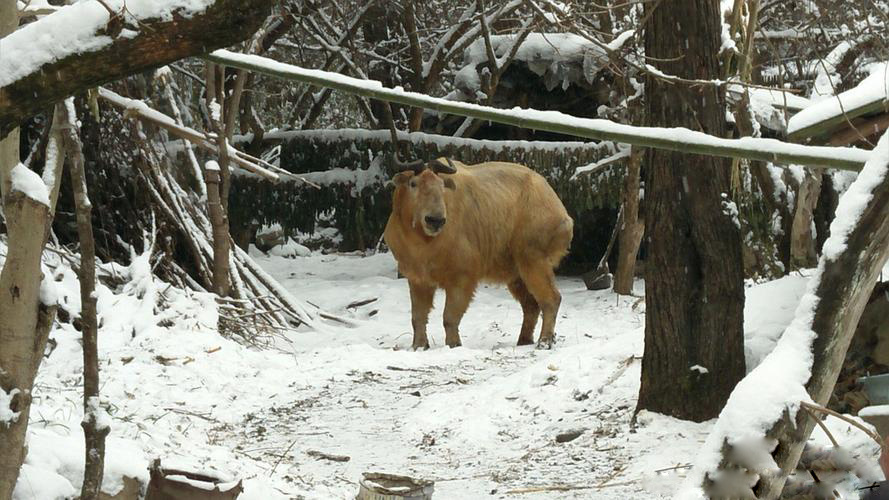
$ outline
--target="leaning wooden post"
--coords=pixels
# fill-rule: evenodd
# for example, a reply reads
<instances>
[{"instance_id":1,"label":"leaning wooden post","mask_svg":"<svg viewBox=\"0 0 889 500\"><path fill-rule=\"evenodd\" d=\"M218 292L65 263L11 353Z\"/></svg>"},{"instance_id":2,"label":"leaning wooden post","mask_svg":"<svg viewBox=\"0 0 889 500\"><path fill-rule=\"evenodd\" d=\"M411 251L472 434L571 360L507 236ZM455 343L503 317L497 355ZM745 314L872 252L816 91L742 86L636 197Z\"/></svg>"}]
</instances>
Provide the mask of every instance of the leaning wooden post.
<instances>
[{"instance_id":1,"label":"leaning wooden post","mask_svg":"<svg viewBox=\"0 0 889 500\"><path fill-rule=\"evenodd\" d=\"M618 263L614 276L614 283L613 288L616 293L626 295L632 295L635 270L636 258L644 232L644 224L640 216L640 201L639 197L641 164L643 149L636 147L632 147L627 163L622 196L623 200L623 217L620 223Z\"/></svg>"},{"instance_id":2,"label":"leaning wooden post","mask_svg":"<svg viewBox=\"0 0 889 500\"><path fill-rule=\"evenodd\" d=\"M812 347L814 359L806 391L817 404L826 406L832 392L859 320L889 254L889 132L882 137L872 154L872 158L844 197L846 202L841 201L836 215L850 215L850 206L860 203L860 214L843 242L843 234L834 236L835 231L846 229L832 223L830 239L825 244L819 264L820 279L814 292L817 303L810 326L815 335ZM759 498L778 498L787 476L796 466L806 441L816 424L805 413L798 411L794 423L784 420L779 421L767 435L778 439L778 446L773 454L782 473L764 477L757 491ZM867 194L871 195L867 203L862 203ZM867 182L877 183L868 187Z\"/></svg>"},{"instance_id":3,"label":"leaning wooden post","mask_svg":"<svg viewBox=\"0 0 889 500\"><path fill-rule=\"evenodd\" d=\"M858 322L882 268L889 256L889 132L880 140L858 178L841 198L829 239L825 242L818 268L801 300L794 319L771 354L737 385L699 456L702 463L696 468L693 489L683 492L683 498L719 497L774 499L779 497L789 474L795 469L806 441L815 424L805 411L800 411L801 401L808 399L823 406L828 402ZM771 386L768 402L763 400L763 386ZM799 366L787 366L789 357L799 360ZM739 434L747 437L742 441L734 440ZM750 408L755 400L759 406Z\"/></svg>"}]
</instances>

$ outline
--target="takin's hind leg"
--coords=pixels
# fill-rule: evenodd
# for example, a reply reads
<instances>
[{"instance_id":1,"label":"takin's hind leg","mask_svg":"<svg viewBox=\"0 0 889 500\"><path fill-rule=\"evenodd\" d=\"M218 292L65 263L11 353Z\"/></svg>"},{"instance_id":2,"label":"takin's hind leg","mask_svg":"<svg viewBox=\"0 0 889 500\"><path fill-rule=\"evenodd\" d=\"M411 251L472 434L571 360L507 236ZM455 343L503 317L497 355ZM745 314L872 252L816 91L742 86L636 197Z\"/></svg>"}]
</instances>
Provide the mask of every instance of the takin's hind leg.
<instances>
[{"instance_id":1,"label":"takin's hind leg","mask_svg":"<svg viewBox=\"0 0 889 500\"><path fill-rule=\"evenodd\" d=\"M434 295L436 287L409 281L409 285L411 301L413 337L412 350L424 350L429 348L427 333L428 316L433 304Z\"/></svg>"},{"instance_id":2,"label":"takin's hind leg","mask_svg":"<svg viewBox=\"0 0 889 500\"><path fill-rule=\"evenodd\" d=\"M534 344L534 330L541 312L540 307L535 299L528 290L524 282L520 278L508 284L508 288L512 295L521 305L523 312L523 321L517 343L518 346Z\"/></svg>"},{"instance_id":3,"label":"takin's hind leg","mask_svg":"<svg viewBox=\"0 0 889 500\"><path fill-rule=\"evenodd\" d=\"M446 345L452 348L457 347L462 345L459 333L459 325L472 299L475 289L475 283L470 284L463 284L446 288L446 300L443 317L443 321L445 332L445 341Z\"/></svg>"},{"instance_id":4,"label":"takin's hind leg","mask_svg":"<svg viewBox=\"0 0 889 500\"><path fill-rule=\"evenodd\" d=\"M544 258L531 262L524 263L519 265L520 275L528 290L540 306L543 319L537 347L541 349L550 349L555 341L554 328L561 300L561 295L555 285L555 279L552 267Z\"/></svg>"}]
</instances>

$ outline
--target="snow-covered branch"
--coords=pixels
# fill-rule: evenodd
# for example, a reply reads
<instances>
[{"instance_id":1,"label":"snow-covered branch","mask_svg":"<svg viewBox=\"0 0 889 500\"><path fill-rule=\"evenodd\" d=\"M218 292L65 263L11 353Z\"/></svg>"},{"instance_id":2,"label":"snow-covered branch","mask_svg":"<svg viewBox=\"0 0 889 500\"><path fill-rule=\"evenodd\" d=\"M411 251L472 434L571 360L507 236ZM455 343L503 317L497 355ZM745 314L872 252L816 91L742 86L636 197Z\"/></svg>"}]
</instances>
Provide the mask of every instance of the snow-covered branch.
<instances>
[{"instance_id":1,"label":"snow-covered branch","mask_svg":"<svg viewBox=\"0 0 889 500\"><path fill-rule=\"evenodd\" d=\"M98 2L86 1L67 6L20 29L2 40L3 48L0 52L0 137L4 136L23 119L76 92L215 48L228 46L245 39L257 30L269 11L271 0L128 0L125 9L123 0L107 0L107 4L119 13L112 17L108 10Z\"/></svg>"},{"instance_id":2,"label":"snow-covered branch","mask_svg":"<svg viewBox=\"0 0 889 500\"><path fill-rule=\"evenodd\" d=\"M173 135L214 153L218 152L218 148L215 143L215 136L208 135L186 126L177 124L171 117L151 108L144 102L124 97L104 88L99 88L99 96L108 102L145 121L149 122L166 130ZM234 148L229 143L228 152L231 160L243 169L272 181L277 181L280 175L263 166L257 164L256 159ZM272 164L270 168L277 169Z\"/></svg>"}]
</instances>

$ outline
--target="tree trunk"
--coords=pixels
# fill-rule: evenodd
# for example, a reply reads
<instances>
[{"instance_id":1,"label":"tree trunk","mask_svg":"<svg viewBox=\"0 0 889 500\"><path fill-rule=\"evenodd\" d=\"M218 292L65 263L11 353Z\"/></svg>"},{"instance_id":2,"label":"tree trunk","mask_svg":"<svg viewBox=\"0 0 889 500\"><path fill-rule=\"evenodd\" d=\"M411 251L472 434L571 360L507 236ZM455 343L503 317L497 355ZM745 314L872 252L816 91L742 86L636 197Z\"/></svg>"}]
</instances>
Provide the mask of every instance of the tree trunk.
<instances>
[{"instance_id":1,"label":"tree trunk","mask_svg":"<svg viewBox=\"0 0 889 500\"><path fill-rule=\"evenodd\" d=\"M209 163L205 169L205 180L207 187L207 193L208 217L212 226L213 264L213 291L220 296L228 296L231 287L230 274L230 262L229 258L230 250L229 225L221 199L220 187L221 177L217 164Z\"/></svg>"},{"instance_id":2,"label":"tree trunk","mask_svg":"<svg viewBox=\"0 0 889 500\"><path fill-rule=\"evenodd\" d=\"M49 207L19 191L13 189L4 198L3 206L7 224L8 246L6 258L0 277L0 379L0 392L9 398L9 409L15 414L14 419L6 424L0 423L0 482L0 500L7 500L11 498L25 454L25 439L30 410L33 384L56 312L56 305L41 302L55 298L42 289L41 257L43 252L45 228L50 220ZM12 170L3 165L8 174ZM37 174L30 172L39 181Z\"/></svg>"},{"instance_id":3,"label":"tree trunk","mask_svg":"<svg viewBox=\"0 0 889 500\"><path fill-rule=\"evenodd\" d=\"M716 158L650 149L646 159L644 218L648 227L648 257L646 263L646 312L645 345L638 410L646 409L694 421L708 420L718 415L732 389L745 373L742 324L744 299L741 242L735 207L730 198L730 162ZM646 5L646 15L651 17L645 31L645 50L662 72L687 78L712 79L719 76L718 56L722 17L716 0L682 0ZM726 137L724 94L712 86L668 84L651 75L646 80L646 118L650 126L686 127L718 137Z\"/></svg>"},{"instance_id":4,"label":"tree trunk","mask_svg":"<svg viewBox=\"0 0 889 500\"><path fill-rule=\"evenodd\" d=\"M639 196L641 161L644 150L634 147L628 160L625 176L623 194L623 213L622 224L619 235L619 250L617 266L614 278L614 291L619 294L628 295L632 294L635 272L636 257L640 246L645 227L639 213Z\"/></svg>"},{"instance_id":5,"label":"tree trunk","mask_svg":"<svg viewBox=\"0 0 889 500\"><path fill-rule=\"evenodd\" d=\"M12 496L25 454L25 440L29 415L33 382L55 314L55 305L41 304L40 289L41 282L40 261L50 214L50 207L28 197L23 193L12 190L11 171L19 162L19 136L17 128L13 128L5 139L0 142L0 198L5 216L8 245L6 259L0 274L0 393L5 401L8 397L8 410L15 413L14 421L0 422L0 485L0 500L9 500ZM17 29L18 20L15 0L0 0L0 38Z\"/></svg>"},{"instance_id":6,"label":"tree trunk","mask_svg":"<svg viewBox=\"0 0 889 500\"><path fill-rule=\"evenodd\" d=\"M391 41L393 35L401 30L399 17L395 11L395 4L388 2L376 2L368 9L361 26L365 40L376 54L385 58L393 57L392 52L395 48ZM368 79L382 82L385 87L392 87L402 82L395 82L394 77L395 68L389 64L377 63L370 65L367 74ZM386 102L371 100L370 105L372 114L377 124L382 128L386 126L385 110ZM392 105L393 118L397 121L400 108Z\"/></svg>"},{"instance_id":7,"label":"tree trunk","mask_svg":"<svg viewBox=\"0 0 889 500\"><path fill-rule=\"evenodd\" d=\"M790 258L792 268L796 269L800 268L813 267L817 262L815 237L813 233L814 219L814 213L821 189L821 171L806 168L804 178L799 187L796 198L796 206L794 211L790 244Z\"/></svg>"},{"instance_id":8,"label":"tree trunk","mask_svg":"<svg viewBox=\"0 0 889 500\"><path fill-rule=\"evenodd\" d=\"M834 185L833 177L828 171L822 175L821 190L814 213L814 222L816 229L816 253L820 255L824 244L830 234L830 226L834 216L839 199L839 195Z\"/></svg>"},{"instance_id":9,"label":"tree trunk","mask_svg":"<svg viewBox=\"0 0 889 500\"><path fill-rule=\"evenodd\" d=\"M221 75L217 75L217 66L211 63L206 63L206 99L210 117L210 127L215 130L217 141L218 163L208 163L205 169L205 181L207 189L208 216L212 226L213 244L213 291L221 297L229 296L231 289L230 260L230 232L228 216L228 199L230 184L228 144L224 126L222 113L225 108L224 87L225 66L218 66ZM214 105L218 111L213 111Z\"/></svg>"},{"instance_id":10,"label":"tree trunk","mask_svg":"<svg viewBox=\"0 0 889 500\"><path fill-rule=\"evenodd\" d=\"M779 218L780 234L775 235L775 243L779 260L783 266L783 273L788 273L791 269L791 236L793 224L793 215L788 199L788 191L796 188L795 182L791 182L789 174L784 176L784 189L780 189L772 176L774 167L761 160L753 160L749 162L751 172L756 180L762 194L763 200L769 211L770 216ZM750 107L750 97L749 92L744 92L735 107L733 113L738 131L744 136L754 136L756 131L754 121ZM742 78L747 78L743 81L749 81L750 77L749 73L752 54L750 41L753 33L752 26L747 35L747 56L742 62ZM754 8L753 17L759 11ZM755 7L759 2L752 2Z\"/></svg>"},{"instance_id":11,"label":"tree trunk","mask_svg":"<svg viewBox=\"0 0 889 500\"><path fill-rule=\"evenodd\" d=\"M0 196L5 196L10 190L10 181L8 175L8 169L10 169L19 162L19 148L20 140L18 127L9 131L8 136L0 140ZM0 38L4 37L10 33L14 32L18 25L18 17L17 13L16 0L0 0Z\"/></svg>"},{"instance_id":12,"label":"tree trunk","mask_svg":"<svg viewBox=\"0 0 889 500\"><path fill-rule=\"evenodd\" d=\"M267 16L272 0L216 0L204 12L186 17L174 13L169 19L141 19L136 34L131 36L132 30L125 30L106 46L73 54L39 67L36 71L0 88L0 137L4 136L22 120L79 91L194 55L203 53L242 41L256 31ZM38 25L44 20L39 20L31 25Z\"/></svg>"},{"instance_id":13,"label":"tree trunk","mask_svg":"<svg viewBox=\"0 0 889 500\"><path fill-rule=\"evenodd\" d=\"M105 423L100 421L102 410L99 404L99 373L97 339L97 298L94 293L96 280L95 259L95 244L91 219L92 207L87 192L82 145L76 129L73 98L57 105L66 126L63 131L63 140L69 163L69 170L74 202L81 257L78 278L80 283L81 309L80 317L82 338L84 383L83 401L84 405L84 418L81 423L85 439L85 467L80 500L93 500L97 498L101 489L104 469L105 439L111 429Z\"/></svg>"},{"instance_id":14,"label":"tree trunk","mask_svg":"<svg viewBox=\"0 0 889 500\"><path fill-rule=\"evenodd\" d=\"M791 176L785 176L785 189L780 191L772 176L772 172L767 164L761 161L751 161L751 172L755 178L762 194L765 204L771 216L780 218L780 234L775 235L778 258L784 267L784 273L788 273L791 269L791 253L790 249L793 220L793 215L788 198L788 192L796 188L788 182Z\"/></svg>"}]
</instances>

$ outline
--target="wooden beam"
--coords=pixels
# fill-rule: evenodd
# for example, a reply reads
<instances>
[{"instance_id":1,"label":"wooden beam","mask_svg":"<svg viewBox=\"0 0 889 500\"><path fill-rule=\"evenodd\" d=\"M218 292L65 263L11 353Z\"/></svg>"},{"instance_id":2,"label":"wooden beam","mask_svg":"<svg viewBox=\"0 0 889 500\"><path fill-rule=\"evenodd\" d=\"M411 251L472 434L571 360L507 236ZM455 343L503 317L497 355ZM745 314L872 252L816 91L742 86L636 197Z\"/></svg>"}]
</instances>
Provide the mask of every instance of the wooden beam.
<instances>
[{"instance_id":1,"label":"wooden beam","mask_svg":"<svg viewBox=\"0 0 889 500\"><path fill-rule=\"evenodd\" d=\"M885 100L881 95L873 100L855 108L849 108L843 113L834 115L829 118L816 123L788 134L788 140L799 141L807 138L818 137L828 134L843 125L856 118L881 111L889 111L889 101ZM838 99L835 95L829 99Z\"/></svg>"},{"instance_id":2,"label":"wooden beam","mask_svg":"<svg viewBox=\"0 0 889 500\"><path fill-rule=\"evenodd\" d=\"M285 79L338 90L371 98L434 110L439 112L464 116L521 127L592 139L613 141L638 146L734 158L745 158L781 164L799 164L855 171L859 171L867 160L869 152L864 150L793 144L771 139L753 138L725 139L682 128L659 128L630 126L599 119L582 119L557 112L526 109L501 109L473 104L446 100L417 93L383 87L380 82L352 78L340 74L302 68L259 56L239 54L224 50L219 50L203 57L212 62Z\"/></svg>"},{"instance_id":3,"label":"wooden beam","mask_svg":"<svg viewBox=\"0 0 889 500\"><path fill-rule=\"evenodd\" d=\"M862 121L859 123L853 122L853 128L848 128L837 133L830 138L827 145L834 146L847 146L862 141L862 138L872 138L889 128L889 113L885 113L876 117Z\"/></svg>"}]
</instances>

